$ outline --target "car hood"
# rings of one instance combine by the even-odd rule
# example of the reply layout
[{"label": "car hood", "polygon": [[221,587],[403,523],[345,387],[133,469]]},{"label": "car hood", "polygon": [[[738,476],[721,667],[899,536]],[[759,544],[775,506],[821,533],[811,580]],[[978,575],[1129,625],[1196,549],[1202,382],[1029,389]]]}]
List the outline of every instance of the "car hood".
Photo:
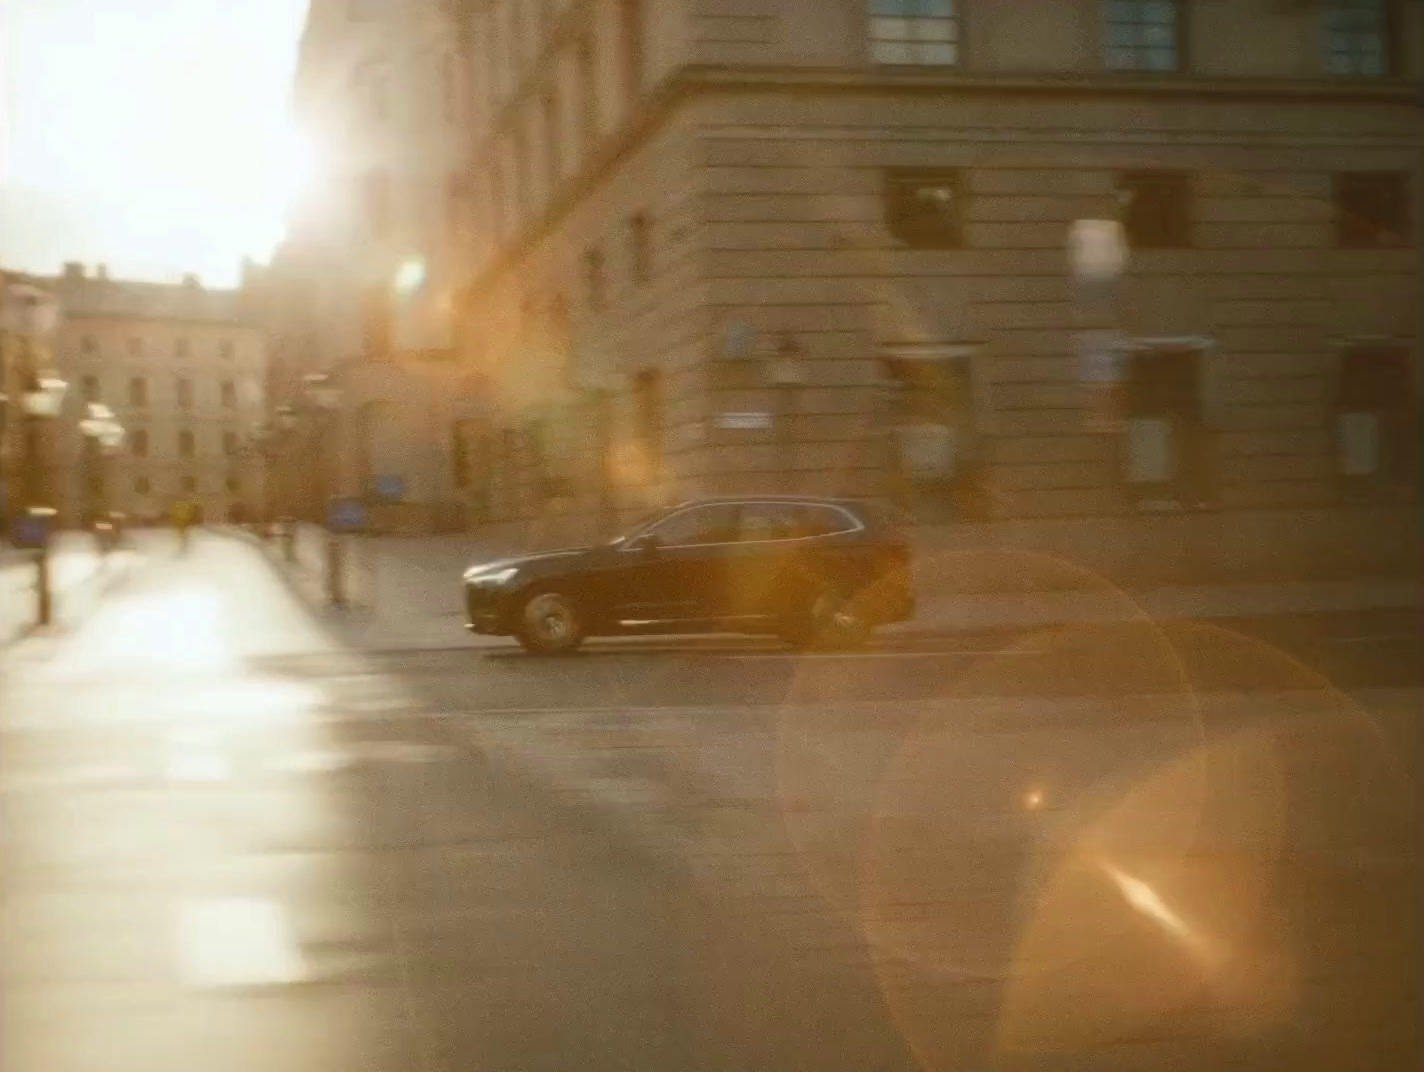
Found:
[{"label": "car hood", "polygon": [[492,573],[511,568],[517,568],[545,575],[576,567],[586,559],[594,548],[580,547],[503,558],[474,564],[465,571],[464,577],[468,580],[487,573]]}]

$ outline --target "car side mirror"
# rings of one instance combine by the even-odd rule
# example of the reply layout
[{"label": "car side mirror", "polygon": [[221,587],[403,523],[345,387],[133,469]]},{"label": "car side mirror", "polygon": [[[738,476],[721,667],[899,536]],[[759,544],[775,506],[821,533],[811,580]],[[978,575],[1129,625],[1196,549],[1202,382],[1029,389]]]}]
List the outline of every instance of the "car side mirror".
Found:
[{"label": "car side mirror", "polygon": [[631,549],[646,555],[652,555],[657,553],[661,546],[661,541],[657,535],[652,533],[647,533],[639,536],[632,542]]}]

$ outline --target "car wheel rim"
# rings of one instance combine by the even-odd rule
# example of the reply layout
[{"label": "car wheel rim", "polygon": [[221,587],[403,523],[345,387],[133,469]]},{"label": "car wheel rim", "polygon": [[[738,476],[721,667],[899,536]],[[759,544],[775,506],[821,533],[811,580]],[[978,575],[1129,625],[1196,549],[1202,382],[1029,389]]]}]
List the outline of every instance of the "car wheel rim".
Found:
[{"label": "car wheel rim", "polygon": [[817,616],[823,636],[836,641],[852,640],[861,636],[864,629],[862,619],[849,601],[833,600],[827,597]]},{"label": "car wheel rim", "polygon": [[567,641],[573,633],[574,625],[572,610],[559,596],[545,595],[532,600],[525,615],[536,634],[543,640],[553,643],[561,643]]}]

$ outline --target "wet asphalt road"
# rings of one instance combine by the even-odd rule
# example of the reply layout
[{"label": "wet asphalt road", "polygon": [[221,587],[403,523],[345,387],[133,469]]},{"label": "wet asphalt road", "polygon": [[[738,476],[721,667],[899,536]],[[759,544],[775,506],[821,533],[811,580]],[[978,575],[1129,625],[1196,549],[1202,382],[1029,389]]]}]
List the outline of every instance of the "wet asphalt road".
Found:
[{"label": "wet asphalt road", "polygon": [[248,544],[207,536],[181,561],[156,550],[82,630],[0,655],[0,1045],[7,1070],[328,1069],[1395,1069],[1418,1066],[1418,624],[1406,615],[1344,616],[918,639],[850,657],[796,658],[755,643],[602,644],[571,660],[531,660],[506,649],[363,655],[334,646]]}]

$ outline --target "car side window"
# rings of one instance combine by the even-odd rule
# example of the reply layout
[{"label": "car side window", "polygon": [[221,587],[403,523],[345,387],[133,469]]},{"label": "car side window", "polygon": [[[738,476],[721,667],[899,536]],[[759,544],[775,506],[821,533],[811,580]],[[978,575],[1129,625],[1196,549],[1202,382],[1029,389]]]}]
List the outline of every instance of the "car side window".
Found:
[{"label": "car side window", "polygon": [[792,539],[798,536],[799,512],[794,506],[778,503],[747,503],[741,507],[740,538],[741,542],[759,542]]},{"label": "car side window", "polygon": [[689,509],[675,514],[647,530],[647,534],[655,537],[662,546],[669,547],[730,542],[736,537],[737,509],[734,505],[715,504]]},{"label": "car side window", "polygon": [[805,537],[813,537],[829,535],[848,531],[854,527],[849,517],[840,510],[824,506],[806,506],[798,509],[798,528],[797,535]]}]

